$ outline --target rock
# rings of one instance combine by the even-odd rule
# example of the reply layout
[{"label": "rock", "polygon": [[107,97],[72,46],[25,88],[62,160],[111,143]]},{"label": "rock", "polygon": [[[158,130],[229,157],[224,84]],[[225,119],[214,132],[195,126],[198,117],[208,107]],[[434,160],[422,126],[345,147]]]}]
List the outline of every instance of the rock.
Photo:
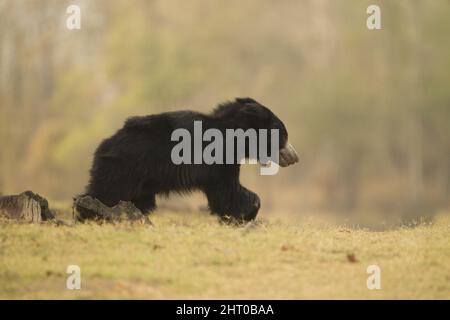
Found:
[{"label": "rock", "polygon": [[131,221],[152,225],[152,224],[146,215],[145,215],[131,202],[120,201],[115,207],[109,207],[105,205],[99,200],[87,195],[82,195],[74,198],[73,210],[74,220],[77,221],[83,222],[87,220],[103,220],[109,222]]}]

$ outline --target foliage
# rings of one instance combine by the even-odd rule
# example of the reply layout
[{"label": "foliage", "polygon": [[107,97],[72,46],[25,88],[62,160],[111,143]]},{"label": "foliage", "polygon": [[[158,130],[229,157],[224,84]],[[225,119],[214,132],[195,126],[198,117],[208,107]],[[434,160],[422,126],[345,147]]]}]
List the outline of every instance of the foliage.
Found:
[{"label": "foliage", "polygon": [[[365,27],[366,9],[371,2],[355,0],[341,1],[236,1],[218,2],[190,1],[100,0],[80,2],[83,14],[81,31],[69,31],[64,28],[65,9],[69,2],[45,0],[39,2],[0,1],[0,138],[2,149],[0,156],[0,192],[15,193],[31,188],[53,199],[67,199],[83,190],[93,150],[103,138],[112,133],[127,116],[187,108],[209,111],[220,101],[240,96],[250,96],[269,106],[286,122],[292,141],[302,157],[302,163],[270,181],[271,190],[287,189],[294,195],[290,200],[295,210],[349,210],[365,208],[387,212],[432,211],[449,206],[450,180],[449,156],[450,152],[450,43],[448,37],[450,7],[446,0],[426,1],[379,1],[382,12],[382,30],[370,31]],[[257,194],[265,193],[260,178],[247,175]],[[267,193],[263,203],[273,207],[283,205],[279,199]],[[304,195],[299,205],[298,194]]]}]

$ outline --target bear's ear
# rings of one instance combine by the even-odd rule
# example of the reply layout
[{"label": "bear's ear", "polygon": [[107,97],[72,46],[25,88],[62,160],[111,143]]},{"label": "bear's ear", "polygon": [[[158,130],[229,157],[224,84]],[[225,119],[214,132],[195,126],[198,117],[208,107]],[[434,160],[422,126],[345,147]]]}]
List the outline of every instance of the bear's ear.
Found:
[{"label": "bear's ear", "polygon": [[257,104],[259,105],[259,103],[255,100],[251,98],[247,97],[243,97],[245,98],[236,98],[235,100],[237,103],[246,105]]},{"label": "bear's ear", "polygon": [[259,118],[267,116],[266,112],[265,107],[252,98],[247,97],[245,98],[236,98],[235,100],[240,106],[240,111],[248,115],[255,116]]},{"label": "bear's ear", "polygon": [[262,126],[267,125],[268,121],[269,123],[271,119],[271,114],[269,110],[263,106],[258,103],[252,103],[250,104],[248,103],[240,109],[240,114],[241,114],[245,115],[247,119],[253,120],[257,120],[259,124],[264,125]]}]

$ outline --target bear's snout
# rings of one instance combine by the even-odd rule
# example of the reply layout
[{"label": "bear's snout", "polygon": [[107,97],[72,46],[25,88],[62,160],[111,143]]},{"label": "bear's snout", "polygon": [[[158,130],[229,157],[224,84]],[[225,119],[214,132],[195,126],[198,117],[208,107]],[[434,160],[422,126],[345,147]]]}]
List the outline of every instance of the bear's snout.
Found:
[{"label": "bear's snout", "polygon": [[279,151],[279,165],[282,167],[286,167],[296,163],[299,161],[298,155],[296,151],[292,145],[288,142],[287,142],[285,147]]}]

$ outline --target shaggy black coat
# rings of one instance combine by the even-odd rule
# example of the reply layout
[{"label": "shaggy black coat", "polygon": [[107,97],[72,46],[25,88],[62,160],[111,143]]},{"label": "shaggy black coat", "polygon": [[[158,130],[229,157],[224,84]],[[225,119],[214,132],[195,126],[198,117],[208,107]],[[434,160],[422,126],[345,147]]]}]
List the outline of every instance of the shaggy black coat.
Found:
[{"label": "shaggy black coat", "polygon": [[169,112],[153,115],[129,118],[121,129],[100,144],[95,153],[86,194],[98,199],[106,205],[111,207],[117,204],[120,200],[133,202],[142,212],[150,212],[156,208],[155,194],[183,193],[195,190],[205,192],[211,212],[223,217],[227,216],[247,221],[255,218],[260,207],[260,199],[256,194],[242,186],[239,180],[240,164],[185,164],[175,165],[171,159],[171,149],[179,142],[171,141],[171,134],[177,127],[189,130],[193,139],[194,120],[202,120],[203,132],[209,128],[215,128],[221,130],[225,138],[225,129],[279,129],[280,149],[286,144],[288,136],[285,126],[269,109],[250,98],[238,98],[234,101],[219,105],[210,115],[192,111]]}]

